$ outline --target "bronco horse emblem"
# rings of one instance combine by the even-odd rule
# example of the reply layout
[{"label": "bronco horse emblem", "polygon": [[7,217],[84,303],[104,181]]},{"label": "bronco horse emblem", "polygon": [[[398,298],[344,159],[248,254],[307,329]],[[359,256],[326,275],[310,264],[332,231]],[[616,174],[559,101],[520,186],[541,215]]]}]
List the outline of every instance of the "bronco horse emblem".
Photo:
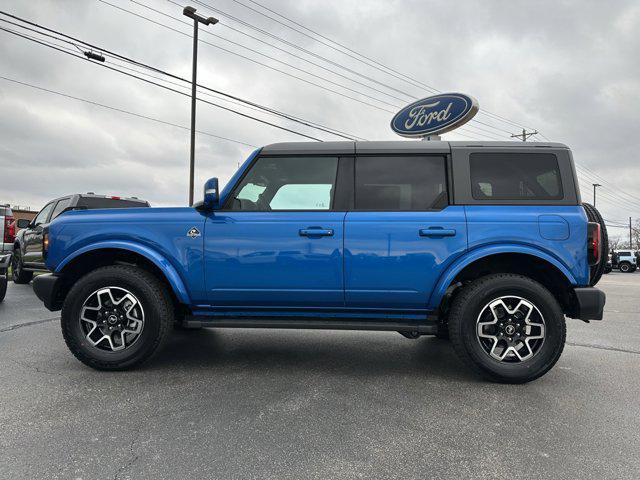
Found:
[{"label": "bronco horse emblem", "polygon": [[187,236],[193,239],[194,238],[198,237],[201,235],[199,230],[195,227],[193,227],[187,232]]}]

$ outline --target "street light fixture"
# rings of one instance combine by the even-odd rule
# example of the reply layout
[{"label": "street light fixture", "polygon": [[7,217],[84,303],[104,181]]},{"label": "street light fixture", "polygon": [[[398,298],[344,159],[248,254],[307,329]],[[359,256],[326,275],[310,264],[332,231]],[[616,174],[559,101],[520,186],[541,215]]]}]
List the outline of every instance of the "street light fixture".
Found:
[{"label": "street light fixture", "polygon": [[191,130],[190,153],[189,190],[189,206],[193,206],[194,186],[195,150],[195,133],[196,111],[196,96],[197,62],[198,38],[198,28],[200,23],[207,25],[213,25],[219,22],[214,16],[206,18],[196,14],[196,8],[187,5],[183,10],[184,15],[194,20],[192,72],[192,91],[191,114]]},{"label": "street light fixture", "polygon": [[601,187],[602,185],[597,183],[593,183],[593,206],[596,207],[596,189],[597,187]]}]

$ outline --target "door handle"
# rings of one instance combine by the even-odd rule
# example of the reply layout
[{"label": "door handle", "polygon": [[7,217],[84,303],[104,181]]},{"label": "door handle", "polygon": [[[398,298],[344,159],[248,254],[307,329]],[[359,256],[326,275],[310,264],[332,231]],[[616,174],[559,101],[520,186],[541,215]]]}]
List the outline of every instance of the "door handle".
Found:
[{"label": "door handle", "polygon": [[450,237],[456,235],[456,229],[449,229],[437,228],[431,227],[431,228],[419,230],[419,235],[423,237]]},{"label": "door handle", "polygon": [[299,235],[301,236],[312,237],[331,236],[335,235],[333,229],[311,228],[305,229],[299,229]]}]

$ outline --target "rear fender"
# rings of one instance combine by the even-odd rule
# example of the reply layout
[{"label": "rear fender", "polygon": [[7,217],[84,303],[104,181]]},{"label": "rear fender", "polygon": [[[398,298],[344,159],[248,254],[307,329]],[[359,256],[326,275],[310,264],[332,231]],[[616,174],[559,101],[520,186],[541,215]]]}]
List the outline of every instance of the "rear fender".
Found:
[{"label": "rear fender", "polygon": [[88,252],[103,249],[116,249],[134,252],[144,257],[156,265],[165,276],[179,301],[185,304],[190,304],[190,300],[188,292],[182,279],[172,264],[162,255],[153,249],[143,245],[134,242],[118,240],[93,243],[75,251],[58,264],[54,273],[59,273],[74,259]]},{"label": "rear fender", "polygon": [[567,267],[555,257],[537,248],[524,245],[512,244],[493,244],[495,245],[485,246],[469,252],[465,255],[457,259],[441,276],[428,302],[428,309],[433,310],[438,308],[447,290],[457,275],[467,266],[476,261],[489,256],[504,253],[516,253],[532,255],[548,262],[556,267],[567,279],[571,285],[577,285],[576,279]]}]

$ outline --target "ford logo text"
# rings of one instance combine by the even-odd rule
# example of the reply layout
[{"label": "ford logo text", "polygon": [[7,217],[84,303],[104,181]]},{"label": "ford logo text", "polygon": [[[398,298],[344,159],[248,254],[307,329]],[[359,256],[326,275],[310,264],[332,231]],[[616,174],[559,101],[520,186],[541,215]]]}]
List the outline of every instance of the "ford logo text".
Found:
[{"label": "ford logo text", "polygon": [[442,94],[422,99],[407,106],[395,115],[391,123],[391,128],[400,135],[408,137],[417,137],[440,134],[452,130],[469,121],[478,112],[478,104],[475,99],[464,94],[452,93],[450,94]]}]

